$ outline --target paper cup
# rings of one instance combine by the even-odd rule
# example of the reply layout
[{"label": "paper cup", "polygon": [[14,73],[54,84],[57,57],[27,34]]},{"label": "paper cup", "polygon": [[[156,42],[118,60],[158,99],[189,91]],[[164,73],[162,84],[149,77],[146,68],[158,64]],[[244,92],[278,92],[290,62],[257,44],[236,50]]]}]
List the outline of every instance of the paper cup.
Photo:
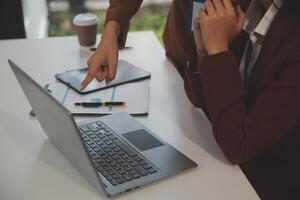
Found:
[{"label": "paper cup", "polygon": [[98,22],[98,18],[96,15],[88,13],[84,13],[86,14],[80,14],[74,17],[73,21],[80,45],[84,47],[94,46],[96,42],[97,28]]}]

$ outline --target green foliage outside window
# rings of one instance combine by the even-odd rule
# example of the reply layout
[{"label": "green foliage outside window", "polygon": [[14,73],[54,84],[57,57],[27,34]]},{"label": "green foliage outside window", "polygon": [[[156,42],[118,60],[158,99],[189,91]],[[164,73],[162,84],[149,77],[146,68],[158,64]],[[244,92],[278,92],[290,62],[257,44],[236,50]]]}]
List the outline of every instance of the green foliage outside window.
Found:
[{"label": "green foliage outside window", "polygon": [[[159,40],[162,41],[162,35],[164,28],[166,20],[169,7],[169,4],[153,4],[142,7],[139,11],[134,17],[131,22],[130,31],[139,31],[150,30],[154,31]],[[59,36],[74,35],[75,33],[72,24],[72,19],[77,13],[84,12],[80,9],[73,9],[69,11],[59,12],[50,12],[50,17],[49,36]],[[99,33],[103,33],[103,26],[106,10],[98,10],[96,11],[87,11],[93,13],[97,15],[100,20],[99,29]]]}]

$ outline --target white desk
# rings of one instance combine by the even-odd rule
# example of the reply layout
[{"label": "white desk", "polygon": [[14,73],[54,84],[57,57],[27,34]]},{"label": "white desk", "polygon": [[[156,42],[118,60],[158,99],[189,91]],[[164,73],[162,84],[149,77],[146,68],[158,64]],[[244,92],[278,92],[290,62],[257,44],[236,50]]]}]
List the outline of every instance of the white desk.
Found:
[{"label": "white desk", "polygon": [[[29,116],[30,106],[7,63],[7,59],[11,58],[42,85],[55,80],[54,74],[68,69],[75,68],[85,65],[90,53],[82,50],[78,46],[76,37],[61,37],[39,40],[14,40],[0,41],[0,170],[0,200],[34,199],[38,200],[99,199],[101,199],[97,192],[64,157],[45,136],[37,120]],[[150,114],[146,117],[139,117],[138,120],[153,131],[199,164],[198,168],[189,171],[147,186],[121,196],[117,199],[170,199],[175,200],[192,199],[249,200],[258,199],[257,195],[238,166],[233,166],[228,163],[214,140],[208,120],[198,111],[193,107],[186,97],[183,87],[183,82],[173,66],[166,58],[162,47],[152,32],[129,33],[127,45],[134,48],[130,50],[125,50],[120,53],[120,57],[152,73],[151,87]]]}]

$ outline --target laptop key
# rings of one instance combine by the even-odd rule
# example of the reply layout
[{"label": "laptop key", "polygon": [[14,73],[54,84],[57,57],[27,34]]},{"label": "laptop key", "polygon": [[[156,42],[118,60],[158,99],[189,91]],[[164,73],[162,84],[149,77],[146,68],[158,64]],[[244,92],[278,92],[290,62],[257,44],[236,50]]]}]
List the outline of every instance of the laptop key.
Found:
[{"label": "laptop key", "polygon": [[93,141],[89,140],[88,140],[85,142],[89,145],[93,143]]},{"label": "laptop key", "polygon": [[90,156],[94,159],[97,159],[101,157],[97,154],[94,154]]},{"label": "laptop key", "polygon": [[153,168],[148,164],[144,164],[146,165],[142,165],[142,166],[144,169],[148,169]]},{"label": "laptop key", "polygon": [[107,153],[112,151],[112,150],[108,148],[104,148],[103,151]]},{"label": "laptop key", "polygon": [[114,186],[116,186],[118,183],[113,179],[109,182]]},{"label": "laptop key", "polygon": [[158,172],[153,168],[150,168],[146,170],[151,174],[156,173],[154,172]]},{"label": "laptop key", "polygon": [[112,143],[108,145],[111,147],[109,148],[114,148],[118,146],[113,143]]},{"label": "laptop key", "polygon": [[117,174],[112,175],[113,180],[114,179],[116,179],[120,178],[120,175],[116,173]]},{"label": "laptop key", "polygon": [[101,156],[105,154],[106,153],[99,148],[100,149],[96,151],[97,150],[95,150],[100,156],[101,154]]},{"label": "laptop key", "polygon": [[137,162],[141,165],[143,165],[148,164],[143,160]]},{"label": "laptop key", "polygon": [[88,152],[92,152],[94,150],[92,148],[88,147],[87,148]]},{"label": "laptop key", "polygon": [[125,151],[126,151],[129,156],[131,156],[131,157],[136,155],[136,154],[133,150],[132,151],[130,147],[127,146],[129,145],[127,145],[119,139],[114,140],[114,142],[119,146]]},{"label": "laptop key", "polygon": [[119,159],[121,158],[117,155],[115,154],[111,156],[114,161],[115,159],[116,163],[118,159]]},{"label": "laptop key", "polygon": [[84,133],[88,136],[93,135],[93,132],[90,130],[88,130],[88,131]]},{"label": "laptop key", "polygon": [[124,161],[119,157],[117,159],[113,159],[118,163],[122,163]]},{"label": "laptop key", "polygon": [[122,177],[127,181],[131,181],[133,179],[132,176],[127,173],[125,174],[123,174]]},{"label": "laptop key", "polygon": [[107,171],[107,172],[109,175],[113,175],[117,173],[112,169],[112,170]]},{"label": "laptop key", "polygon": [[98,129],[93,125],[91,124],[87,126],[90,130],[94,132],[98,131]]},{"label": "laptop key", "polygon": [[126,159],[130,157],[126,154],[125,154],[121,156],[123,157],[121,158]]},{"label": "laptop key", "polygon": [[108,148],[108,146],[104,144],[100,145],[100,146],[102,149],[107,148]]},{"label": "laptop key", "polygon": [[83,130],[81,131],[86,132],[90,130],[85,126],[80,126],[80,130]]},{"label": "laptop key", "polygon": [[101,174],[106,177],[107,175],[108,177],[108,173],[105,171],[104,170]]},{"label": "laptop key", "polygon": [[98,137],[94,135],[90,135],[90,137],[91,139],[96,138]]},{"label": "laptop key", "polygon": [[93,148],[95,152],[96,150],[96,152],[101,150],[101,148],[99,148],[98,146],[94,148]]},{"label": "laptop key", "polygon": [[101,127],[104,125],[99,121],[100,122],[96,122],[97,125]]},{"label": "laptop key", "polygon": [[109,140],[108,139],[105,143],[108,145],[112,144],[113,142]]},{"label": "laptop key", "polygon": [[102,154],[104,155],[101,155],[103,159],[106,159],[110,157],[106,154]]},{"label": "laptop key", "polygon": [[104,134],[107,136],[113,135],[110,131],[106,131]]},{"label": "laptop key", "polygon": [[100,140],[96,142],[98,146],[99,144],[100,146],[104,144],[104,142],[103,142]]},{"label": "laptop key", "polygon": [[[108,152],[108,155],[112,157],[113,156],[117,156],[113,151],[109,151],[111,152]],[[114,159],[114,158],[113,157],[113,159]]]},{"label": "laptop key", "polygon": [[125,154],[126,153],[122,150],[121,150],[116,153],[120,156],[121,156]]},{"label": "laptop key", "polygon": [[141,161],[143,159],[138,156],[134,156],[133,159],[138,162],[139,161]]},{"label": "laptop key", "polygon": [[122,161],[122,162],[118,164],[123,167],[123,168],[129,166],[126,162]]},{"label": "laptop key", "polygon": [[136,179],[141,177],[137,171],[133,170],[129,171],[129,173],[132,177]]},{"label": "laptop key", "polygon": [[121,184],[125,182],[125,179],[121,177],[116,180],[117,182],[117,183]]},{"label": "laptop key", "polygon": [[113,159],[109,157],[106,159],[107,164],[108,163],[109,163],[113,161]]},{"label": "laptop key", "polygon": [[113,161],[108,164],[112,167],[113,167],[117,165],[118,164],[114,161]]},{"label": "laptop key", "polygon": [[111,176],[106,176],[106,179],[109,181],[113,180]]},{"label": "laptop key", "polygon": [[104,171],[102,167],[100,165],[98,168],[97,166],[97,170],[101,173]]},{"label": "laptop key", "polygon": [[90,144],[91,149],[92,148],[94,148],[99,147],[94,143]]},{"label": "laptop key", "polygon": [[136,166],[135,168],[138,172],[140,175],[144,176],[148,175],[148,173],[145,169],[140,166]]},{"label": "laptop key", "polygon": [[125,159],[128,163],[130,163],[134,161],[131,157],[127,157],[129,158]]},{"label": "laptop key", "polygon": [[108,166],[106,166],[102,168],[106,171],[112,170],[112,168],[111,167],[107,165]]},{"label": "laptop key", "polygon": [[99,158],[95,159],[95,160],[98,164],[104,161],[100,156]]},{"label": "laptop key", "polygon": [[114,147],[116,148],[111,148],[116,152],[120,151],[122,150],[118,147]]},{"label": "laptop key", "polygon": [[99,162],[101,163],[97,163],[102,167],[106,167],[108,165],[104,162]]},{"label": "laptop key", "polygon": [[134,167],[138,165],[139,164],[135,161],[131,162],[130,165]]},{"label": "laptop key", "polygon": [[118,165],[117,165],[113,167],[116,171],[117,171],[121,169]]},{"label": "laptop key", "polygon": [[99,135],[103,134],[99,131],[101,130],[99,130],[95,132],[94,133],[99,136]]},{"label": "laptop key", "polygon": [[96,137],[92,139],[94,142],[102,141],[97,137]]},{"label": "laptop key", "polygon": [[128,165],[129,166],[124,167],[124,168],[126,171],[130,171],[134,169],[132,167]]},{"label": "laptop key", "polygon": [[107,136],[112,140],[116,139],[118,138],[114,135],[109,135],[111,136]]},{"label": "laptop key", "polygon": [[122,175],[126,173],[127,172],[123,169],[121,169],[117,171],[120,175]]}]

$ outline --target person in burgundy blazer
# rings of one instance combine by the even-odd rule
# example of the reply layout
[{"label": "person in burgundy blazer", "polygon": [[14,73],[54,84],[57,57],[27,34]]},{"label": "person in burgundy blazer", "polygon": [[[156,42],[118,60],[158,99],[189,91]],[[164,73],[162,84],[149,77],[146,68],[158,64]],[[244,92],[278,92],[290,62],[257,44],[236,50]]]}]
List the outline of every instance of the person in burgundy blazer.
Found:
[{"label": "person in burgundy blazer", "polygon": [[[239,70],[239,66],[249,37],[239,26],[238,34],[228,31],[226,32],[228,47],[221,42],[223,46],[213,50],[209,43],[209,28],[216,24],[218,18],[210,19],[212,23],[208,20],[202,20],[201,29],[205,29],[202,43],[208,54],[197,61],[195,57],[196,47],[193,34],[189,28],[189,5],[188,0],[172,0],[165,30],[163,37],[167,56],[173,63],[184,80],[186,94],[194,106],[202,108],[211,121],[215,138],[228,160],[234,164],[239,164],[258,194],[263,199],[300,199],[300,140],[300,8],[298,0],[285,0],[269,29],[264,39],[263,45],[252,71],[248,85],[245,89]],[[115,75],[118,52],[118,47],[124,47],[130,20],[140,7],[142,0],[130,0],[130,2],[122,0],[110,0],[110,6],[107,12],[105,30],[100,43],[96,51],[88,61],[90,72],[82,84],[83,89],[94,77],[99,81],[105,80],[109,81],[113,79]],[[250,0],[241,0],[241,8],[246,11]],[[234,28],[230,20],[234,21],[235,25],[240,23],[240,19],[230,19],[224,22]],[[108,71],[99,70],[101,65],[108,65]],[[192,72],[191,68],[195,69],[197,73]],[[240,15],[244,14],[239,10]]]}]

